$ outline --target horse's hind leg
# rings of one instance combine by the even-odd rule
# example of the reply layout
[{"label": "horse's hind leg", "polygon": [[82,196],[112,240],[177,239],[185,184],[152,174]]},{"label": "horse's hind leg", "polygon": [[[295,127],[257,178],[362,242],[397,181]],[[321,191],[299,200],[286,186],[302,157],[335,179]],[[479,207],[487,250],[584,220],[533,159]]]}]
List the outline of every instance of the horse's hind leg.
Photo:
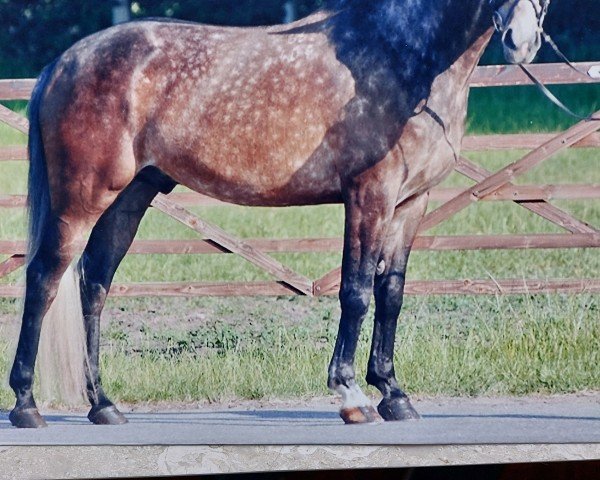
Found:
[{"label": "horse's hind leg", "polygon": [[62,221],[54,216],[49,216],[44,222],[40,242],[36,252],[32,252],[32,256],[26,270],[26,293],[24,303],[24,311],[18,344],[9,382],[16,395],[16,404],[9,416],[12,425],[21,428],[35,428],[47,426],[44,420],[39,414],[32,391],[35,365],[38,350],[42,321],[57,293],[60,281],[74,255],[73,240],[79,233],[73,230],[73,225]]},{"label": "horse's hind leg", "polygon": [[125,418],[107,397],[102,389],[99,371],[100,316],[115,272],[130,246],[143,216],[152,201],[159,191],[166,192],[174,189],[175,183],[154,168],[147,168],[140,173],[101,217],[92,231],[89,241],[79,263],[79,269],[81,277],[81,295],[87,341],[87,350],[89,366],[86,370],[87,392],[92,407],[88,415],[89,420],[96,424],[121,424],[126,422]]},{"label": "horse's hind leg", "polygon": [[380,415],[386,420],[403,420],[418,419],[419,415],[414,409],[405,393],[401,390],[396,380],[393,356],[397,322],[402,305],[406,270],[411,247],[417,232],[419,224],[427,207],[428,195],[426,194],[412,200],[407,204],[398,207],[391,223],[383,246],[374,287],[376,306],[372,347],[368,367],[367,382],[380,390],[384,397],[378,408]]}]

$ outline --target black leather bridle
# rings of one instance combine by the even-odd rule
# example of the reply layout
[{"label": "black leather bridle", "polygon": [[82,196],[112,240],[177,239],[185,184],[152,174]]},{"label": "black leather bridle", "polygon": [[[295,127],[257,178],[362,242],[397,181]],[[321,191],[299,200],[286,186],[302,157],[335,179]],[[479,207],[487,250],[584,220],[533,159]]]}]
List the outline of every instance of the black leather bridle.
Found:
[{"label": "black leather bridle", "polygon": [[[500,12],[500,8],[507,3],[508,0],[490,0],[490,3],[494,9],[493,19],[496,30],[504,37],[506,33],[506,20],[509,20],[512,16],[515,9],[520,2],[517,0],[512,3],[504,18]],[[543,25],[548,9],[551,0],[528,0],[531,4],[536,14],[538,29],[538,34],[542,36],[543,30]]]}]

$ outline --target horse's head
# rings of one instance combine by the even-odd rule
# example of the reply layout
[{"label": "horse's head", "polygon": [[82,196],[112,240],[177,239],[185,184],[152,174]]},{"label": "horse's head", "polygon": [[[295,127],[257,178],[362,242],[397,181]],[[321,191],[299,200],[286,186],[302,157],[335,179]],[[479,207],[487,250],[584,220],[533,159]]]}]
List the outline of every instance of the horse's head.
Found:
[{"label": "horse's head", "polygon": [[490,0],[495,10],[493,18],[496,28],[502,37],[505,57],[508,62],[516,64],[530,63],[535,57],[542,43],[543,24],[550,0]]}]

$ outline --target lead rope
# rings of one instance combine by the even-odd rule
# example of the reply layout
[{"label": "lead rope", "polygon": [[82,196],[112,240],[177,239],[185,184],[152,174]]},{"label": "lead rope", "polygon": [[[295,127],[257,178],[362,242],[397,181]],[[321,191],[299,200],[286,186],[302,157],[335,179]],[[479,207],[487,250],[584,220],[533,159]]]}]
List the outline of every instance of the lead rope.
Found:
[{"label": "lead rope", "polygon": [[[595,117],[591,114],[587,116],[583,116],[575,113],[570,109],[561,101],[541,82],[522,64],[518,65],[524,73],[550,101],[571,117],[584,121],[600,121],[600,117]],[[558,47],[549,34],[542,30],[541,33],[543,38],[552,48],[557,55],[572,69],[582,75],[588,77],[589,75],[581,70],[566,57]]]}]

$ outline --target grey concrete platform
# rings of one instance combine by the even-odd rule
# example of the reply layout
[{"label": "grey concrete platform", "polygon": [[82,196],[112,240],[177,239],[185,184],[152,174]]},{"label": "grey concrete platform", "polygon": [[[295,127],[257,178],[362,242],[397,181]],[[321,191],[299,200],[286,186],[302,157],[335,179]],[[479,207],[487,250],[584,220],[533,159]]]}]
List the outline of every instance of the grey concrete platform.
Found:
[{"label": "grey concrete platform", "polygon": [[200,411],[177,411],[127,414],[130,423],[124,426],[106,427],[91,425],[83,414],[45,413],[50,428],[37,430],[18,430],[9,425],[8,412],[0,412],[0,445],[289,445],[437,445],[594,443],[600,442],[600,398],[596,396],[581,397],[565,397],[513,399],[457,399],[414,402],[423,416],[422,420],[415,422],[396,422],[372,425],[344,426],[337,414],[337,407],[330,403],[299,408],[207,409]]},{"label": "grey concrete platform", "polygon": [[556,444],[548,445],[532,444],[528,445],[376,446],[137,446],[104,446],[0,447],[0,480],[67,478],[109,478],[150,477],[172,475],[188,475],[275,472],[318,470],[337,470],[387,468],[404,468],[459,465],[482,465],[504,463],[520,463],[595,460],[600,458],[600,444]]}]

